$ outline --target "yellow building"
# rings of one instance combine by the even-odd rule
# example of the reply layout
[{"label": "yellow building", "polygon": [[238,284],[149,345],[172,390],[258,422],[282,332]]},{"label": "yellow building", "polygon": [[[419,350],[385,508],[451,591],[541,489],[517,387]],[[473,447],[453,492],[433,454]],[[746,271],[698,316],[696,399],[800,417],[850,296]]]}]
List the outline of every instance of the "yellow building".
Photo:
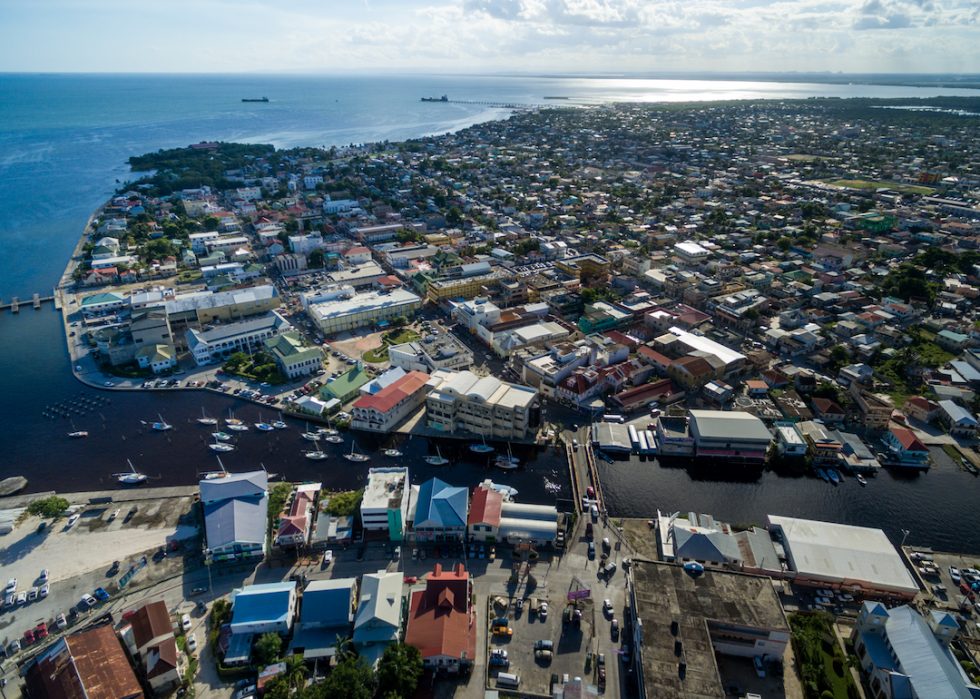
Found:
[{"label": "yellow building", "polygon": [[483,290],[495,289],[502,280],[508,278],[509,274],[500,270],[486,274],[461,278],[447,278],[430,281],[427,290],[427,297],[436,304],[444,299],[457,298],[470,299],[483,294]]},{"label": "yellow building", "polygon": [[607,276],[611,268],[611,261],[592,253],[555,260],[555,268],[578,279],[585,277],[593,278]]},{"label": "yellow building", "polygon": [[425,234],[423,237],[425,241],[428,245],[438,246],[451,244],[451,240],[447,234],[439,232],[441,233],[437,233]]}]

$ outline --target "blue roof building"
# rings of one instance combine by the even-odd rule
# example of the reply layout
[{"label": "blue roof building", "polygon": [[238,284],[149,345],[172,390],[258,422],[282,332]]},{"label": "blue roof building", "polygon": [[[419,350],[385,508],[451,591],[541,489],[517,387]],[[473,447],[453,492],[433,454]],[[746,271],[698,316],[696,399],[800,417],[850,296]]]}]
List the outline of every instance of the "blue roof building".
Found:
[{"label": "blue roof building", "polygon": [[415,502],[414,528],[417,541],[462,541],[464,537],[468,513],[468,489],[460,487],[452,487],[436,477],[420,485]]},{"label": "blue roof building", "polygon": [[200,481],[201,500],[204,505],[205,527],[208,550],[213,559],[218,561],[260,557],[264,554],[268,513],[267,475],[265,471],[256,471]]},{"label": "blue roof building", "polygon": [[969,699],[976,696],[980,691],[970,680],[950,650],[949,645],[959,632],[959,625],[948,612],[932,611],[925,618],[911,607],[903,606],[887,609],[880,603],[865,601],[851,636],[863,668],[870,677],[870,684],[875,696],[891,699],[918,698],[943,699]]},{"label": "blue roof building", "polygon": [[348,638],[351,633],[351,627],[354,617],[356,578],[342,578],[336,579],[311,581],[304,590],[301,615],[290,648],[293,653],[302,653],[305,660],[309,661],[321,658],[329,658],[335,655],[337,638]]},{"label": "blue roof building", "polygon": [[956,436],[964,436],[971,437],[975,436],[977,429],[980,424],[968,411],[951,400],[939,400],[940,412],[940,420],[948,426],[950,434]]},{"label": "blue roof building", "polygon": [[253,585],[233,592],[231,599],[233,607],[231,630],[234,635],[245,634],[259,635],[271,632],[287,635],[292,629],[297,603],[297,591],[295,582],[276,583]]}]

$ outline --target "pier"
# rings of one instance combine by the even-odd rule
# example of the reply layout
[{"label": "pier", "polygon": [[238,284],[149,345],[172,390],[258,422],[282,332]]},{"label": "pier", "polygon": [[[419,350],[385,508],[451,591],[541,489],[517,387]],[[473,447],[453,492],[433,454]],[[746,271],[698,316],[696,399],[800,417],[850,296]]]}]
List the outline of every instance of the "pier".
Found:
[{"label": "pier", "polygon": [[[58,290],[52,290],[51,296],[41,297],[40,293],[34,293],[30,302],[35,310],[40,310],[43,303],[53,302],[55,310],[60,310],[63,302],[59,295]],[[22,303],[19,297],[13,296],[8,304],[0,304],[0,311],[9,310],[15,314],[19,313],[20,307]]]}]

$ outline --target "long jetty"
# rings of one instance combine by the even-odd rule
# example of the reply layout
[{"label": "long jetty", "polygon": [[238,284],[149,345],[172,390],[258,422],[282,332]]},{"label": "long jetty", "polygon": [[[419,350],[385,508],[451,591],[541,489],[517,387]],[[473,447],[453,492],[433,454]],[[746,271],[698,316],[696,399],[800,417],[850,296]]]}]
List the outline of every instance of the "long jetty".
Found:
[{"label": "long jetty", "polygon": [[[52,290],[51,296],[41,297],[40,293],[34,293],[30,302],[34,310],[40,310],[43,303],[52,302],[59,311],[62,302],[58,295],[58,290]],[[19,313],[20,305],[28,302],[22,302],[18,296],[13,296],[8,304],[0,304],[0,311],[9,310],[15,314]]]}]

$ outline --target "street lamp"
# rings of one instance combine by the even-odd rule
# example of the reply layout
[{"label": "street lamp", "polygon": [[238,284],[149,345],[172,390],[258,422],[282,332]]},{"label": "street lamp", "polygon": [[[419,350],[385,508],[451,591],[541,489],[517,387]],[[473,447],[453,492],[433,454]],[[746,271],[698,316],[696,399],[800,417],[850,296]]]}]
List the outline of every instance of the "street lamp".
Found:
[{"label": "street lamp", "polygon": [[907,537],[910,533],[910,530],[904,529],[902,529],[903,535],[902,544],[901,542],[900,548],[904,548],[904,545]]}]

